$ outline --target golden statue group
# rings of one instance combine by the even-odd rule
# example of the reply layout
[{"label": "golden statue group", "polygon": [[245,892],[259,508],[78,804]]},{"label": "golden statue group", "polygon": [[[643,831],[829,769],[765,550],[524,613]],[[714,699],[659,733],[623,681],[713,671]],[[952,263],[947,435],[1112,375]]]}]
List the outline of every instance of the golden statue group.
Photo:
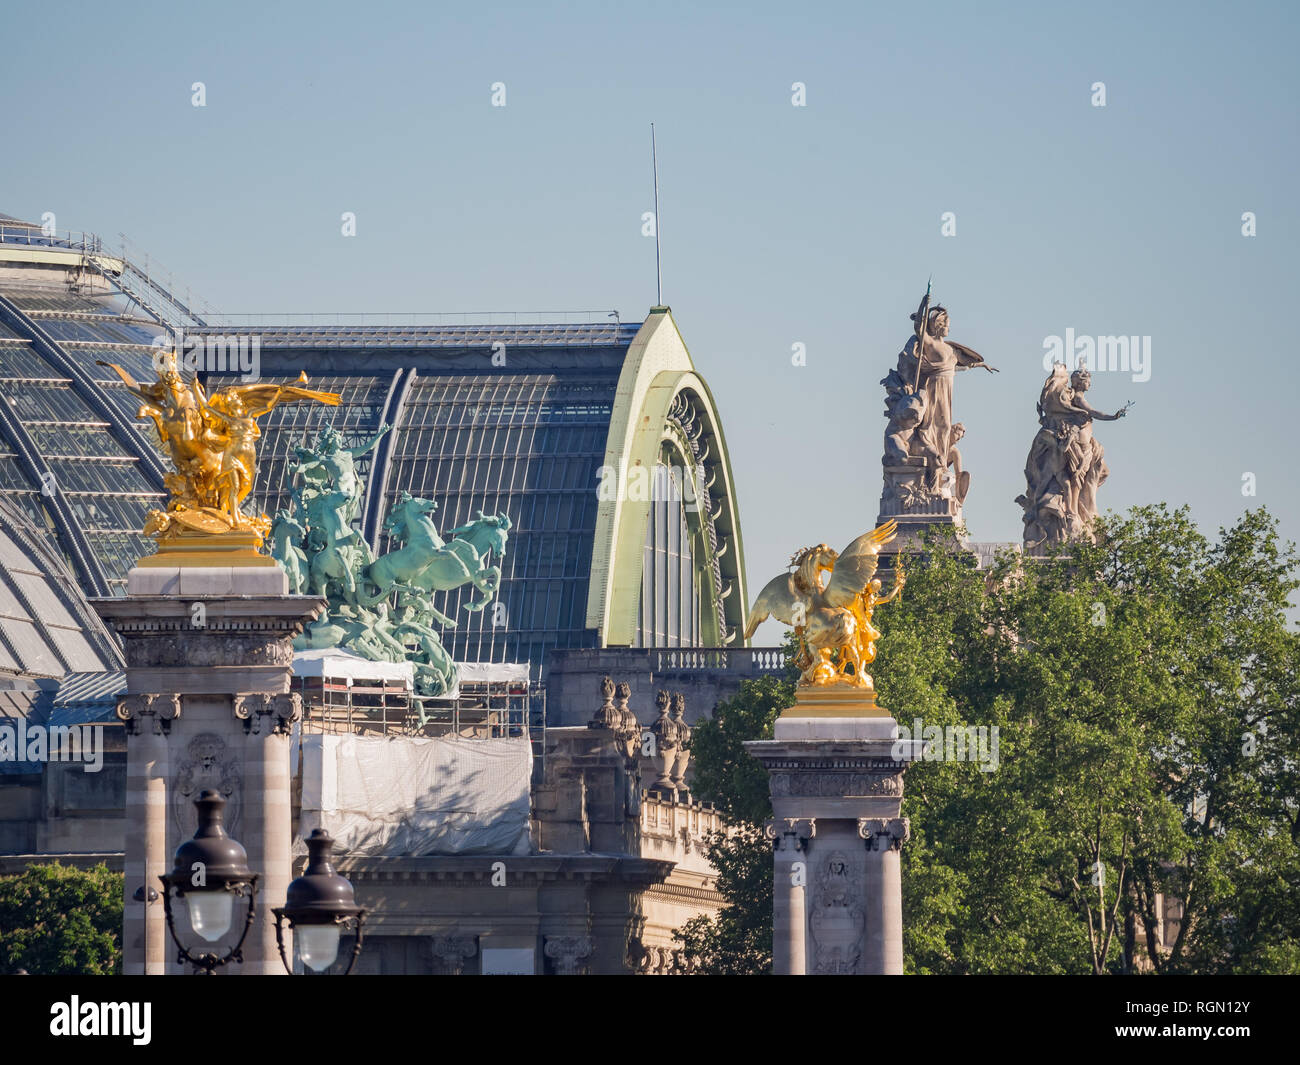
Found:
[{"label": "golden statue group", "polygon": [[[794,664],[801,670],[800,687],[850,686],[861,690],[868,702],[874,702],[874,682],[865,670],[875,659],[875,642],[882,634],[871,624],[874,607],[896,600],[904,589],[905,577],[900,560],[890,594],[881,596],[882,582],[876,578],[880,549],[896,537],[897,526],[892,520],[858,537],[838,554],[825,544],[800,549],[791,559],[792,571],[777,575],[762,589],[753,606],[744,638],[750,639],[760,624],[770,616],[793,627],[799,650]],[[823,584],[822,573],[831,574]]]},{"label": "golden statue group", "polygon": [[[390,509],[384,525],[391,549],[377,558],[354,525],[365,491],[353,461],[374,446],[390,426],[384,425],[370,441],[355,448],[344,448],[342,432],[325,425],[314,448],[297,446],[292,511],[278,511],[274,525],[265,515],[243,511],[257,473],[256,441],[262,436],[256,420],[282,403],[310,401],[338,407],[340,394],[309,389],[305,373],[292,385],[256,383],[223,387],[209,395],[197,377],[186,383],[171,352],[159,356],[155,383],[139,384],[120,366],[105,362],[142,403],[137,416],[151,419],[175,469],[164,480],[170,495],[165,510],[150,510],[143,532],[157,539],[158,553],[139,561],[138,566],[281,566],[289,594],[324,598],[324,609],[295,641],[296,650],[339,648],[375,661],[412,662],[417,699],[442,697],[457,686],[459,672],[434,625],[455,628],[455,620],[433,607],[432,595],[472,584],[479,594],[463,608],[474,613],[489,605],[500,587],[501,567],[512,522],[506,514],[479,514],[476,519],[440,535],[430,516],[438,504],[403,493]],[[268,556],[258,550],[269,536],[274,549]]]},{"label": "golden statue group", "polygon": [[294,386],[254,383],[224,387],[208,395],[197,377],[187,383],[179,372],[174,352],[159,355],[157,382],[138,384],[122,366],[101,362],[120,377],[129,392],[143,402],[137,416],[151,418],[176,470],[165,477],[169,497],[165,510],[150,510],[143,532],[157,539],[160,553],[184,540],[244,533],[237,540],[256,550],[271,529],[266,515],[245,515],[242,504],[252,490],[256,469],[256,442],[261,434],[256,420],[285,402],[314,401],[337,407],[341,398],[339,394],[308,389],[305,373]]}]

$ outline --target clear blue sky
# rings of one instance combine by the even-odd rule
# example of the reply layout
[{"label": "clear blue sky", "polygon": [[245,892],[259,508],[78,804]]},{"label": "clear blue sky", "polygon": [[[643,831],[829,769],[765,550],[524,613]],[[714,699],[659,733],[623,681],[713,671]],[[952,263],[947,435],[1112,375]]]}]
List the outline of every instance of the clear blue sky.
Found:
[{"label": "clear blue sky", "polygon": [[[1297,4],[668,4],[379,4],[13,5],[4,14],[0,93],[9,114],[0,211],[31,219],[54,210],[60,227],[126,234],[225,312],[615,310],[639,320],[654,301],[654,248],[639,230],[651,202],[648,123],[658,128],[665,295],[720,406],[737,477],[751,586],[758,589],[802,543],[848,541],[875,521],[880,488],[882,377],[894,361],[929,273],[952,316],[952,333],[1003,371],[958,378],[955,406],[972,483],[965,516],[976,540],[1019,540],[1023,464],[1035,430],[1045,337],[1066,332],[1151,336],[1151,379],[1096,373],[1090,399],[1103,410],[1136,401],[1126,421],[1097,428],[1113,473],[1098,497],[1104,509],[1157,500],[1189,504],[1207,533],[1261,502],[1300,540],[1291,428],[1297,420],[1289,316],[1297,281]],[[341,212],[356,212],[358,236],[340,236]],[[192,82],[206,83],[207,107],[191,107]],[[507,107],[491,107],[491,84],[505,82]],[[1244,211],[1257,214],[1258,236],[1240,235]],[[944,211],[956,212],[957,236],[940,236]],[[791,106],[793,82],[806,83],[807,107]],[[807,366],[791,366],[793,343],[806,344]],[[1256,474],[1257,496],[1242,497],[1243,473]],[[1107,107],[1091,106],[1096,81],[1105,82]]]}]

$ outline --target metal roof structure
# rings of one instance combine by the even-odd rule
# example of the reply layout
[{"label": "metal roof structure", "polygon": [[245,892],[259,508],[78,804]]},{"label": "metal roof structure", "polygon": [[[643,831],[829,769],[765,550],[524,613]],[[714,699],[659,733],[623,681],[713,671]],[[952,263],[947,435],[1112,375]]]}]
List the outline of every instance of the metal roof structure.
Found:
[{"label": "metal roof structure", "polygon": [[[528,662],[539,676],[550,647],[723,645],[740,637],[746,607],[738,512],[719,416],[666,307],[654,308],[645,322],[621,322],[616,314],[540,315],[530,322],[519,314],[442,315],[202,315],[132,255],[111,252],[92,234],[47,235],[36,226],[0,218],[0,493],[53,536],[87,595],[122,594],[127,570],[153,546],[140,532],[146,511],[162,503],[164,467],[149,420],[137,420],[138,403],[100,361],[120,363],[137,379],[149,380],[160,335],[208,343],[238,337],[255,342],[261,380],[290,383],[305,371],[313,387],[342,394],[339,408],[305,403],[279,406],[264,419],[253,502],[268,515],[288,505],[295,447],[311,443],[327,423],[341,431],[346,448],[366,444],[385,423],[394,428],[356,464],[367,485],[361,532],[378,552],[388,548],[383,519],[403,491],[437,501],[439,529],[467,524],[481,512],[509,514],[512,524],[497,603],[479,614],[462,610],[469,596],[448,592],[440,607],[459,622],[443,639],[457,662]],[[676,498],[656,501],[598,496],[602,469],[675,468]],[[680,497],[684,477],[707,488],[698,507]]]}]

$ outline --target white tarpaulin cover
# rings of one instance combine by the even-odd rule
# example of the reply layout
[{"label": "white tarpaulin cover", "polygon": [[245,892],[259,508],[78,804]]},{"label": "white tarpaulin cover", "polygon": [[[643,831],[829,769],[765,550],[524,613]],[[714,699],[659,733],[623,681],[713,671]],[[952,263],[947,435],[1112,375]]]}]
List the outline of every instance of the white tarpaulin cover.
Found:
[{"label": "white tarpaulin cover", "polygon": [[517,682],[528,683],[530,668],[529,663],[498,663],[469,662],[457,664],[462,682]]},{"label": "white tarpaulin cover", "polygon": [[304,837],[320,826],[334,837],[339,853],[384,856],[443,854],[528,854],[532,747],[526,737],[494,739],[379,737],[309,734],[302,736],[302,801],[300,834]]},{"label": "white tarpaulin cover", "polygon": [[371,679],[404,680],[409,689],[413,683],[413,667],[410,662],[394,663],[372,661],[346,651],[335,649],[313,649],[294,652],[293,671],[295,675],[306,677],[326,677],[334,679]]}]

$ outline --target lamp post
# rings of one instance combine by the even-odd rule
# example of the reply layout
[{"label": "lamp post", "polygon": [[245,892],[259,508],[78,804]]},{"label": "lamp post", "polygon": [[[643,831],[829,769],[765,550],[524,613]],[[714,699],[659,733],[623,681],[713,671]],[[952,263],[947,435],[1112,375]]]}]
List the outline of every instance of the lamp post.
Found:
[{"label": "lamp post", "polygon": [[285,950],[282,928],[285,919],[295,935],[299,954],[305,966],[315,972],[323,972],[337,960],[341,931],[345,928],[356,932],[352,955],[342,976],[350,973],[362,948],[365,909],[356,905],[353,884],[336,872],[329,860],[334,841],[326,831],[317,827],[305,841],[309,854],[305,872],[288,886],[285,906],[273,909],[276,920],[276,936],[281,958],[286,970],[293,974]]},{"label": "lamp post", "polygon": [[[206,789],[195,802],[198,813],[198,827],[194,836],[176,849],[172,873],[160,877],[164,887],[162,896],[167,927],[178,949],[178,961],[192,963],[197,974],[210,975],[218,968],[232,961],[242,963],[242,947],[255,918],[256,875],[249,870],[244,847],[226,834],[223,824],[224,799],[217,790]],[[221,956],[210,950],[195,954],[181,942],[176,932],[172,904],[173,893],[185,903],[193,933],[208,943],[216,943],[230,931],[233,921],[233,904],[236,897],[248,897],[248,907],[244,927],[237,943]]]}]

